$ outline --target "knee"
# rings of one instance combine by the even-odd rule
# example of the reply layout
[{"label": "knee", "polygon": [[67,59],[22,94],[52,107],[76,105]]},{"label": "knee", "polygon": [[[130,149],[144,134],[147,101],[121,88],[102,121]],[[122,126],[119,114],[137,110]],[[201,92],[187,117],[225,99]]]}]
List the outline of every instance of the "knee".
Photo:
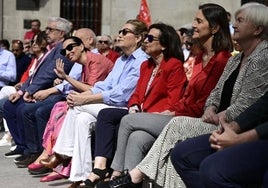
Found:
[{"label": "knee", "polygon": [[128,114],[122,117],[124,118],[121,119],[120,128],[123,127],[125,127],[129,129],[131,129],[136,124],[137,120],[136,118],[140,119],[140,117],[136,115],[138,115],[138,113],[133,113],[135,114]]},{"label": "knee", "polygon": [[106,108],[104,109],[102,109],[98,114],[97,119],[98,123],[100,121],[105,121],[111,119],[112,115],[112,110],[114,109]]},{"label": "knee", "polygon": [[129,122],[129,117],[131,116],[127,115],[125,116],[123,116],[120,123],[120,127],[122,129],[121,127],[125,127],[129,124],[128,120]]}]

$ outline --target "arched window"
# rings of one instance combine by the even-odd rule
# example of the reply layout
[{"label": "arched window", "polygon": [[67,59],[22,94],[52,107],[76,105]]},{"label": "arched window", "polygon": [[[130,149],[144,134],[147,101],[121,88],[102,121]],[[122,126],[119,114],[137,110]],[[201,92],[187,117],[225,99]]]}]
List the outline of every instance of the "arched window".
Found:
[{"label": "arched window", "polygon": [[83,28],[89,28],[93,30],[97,35],[101,34],[101,25],[102,5],[102,0],[61,0],[61,5],[60,16],[67,19],[73,23],[73,27],[74,29]]}]

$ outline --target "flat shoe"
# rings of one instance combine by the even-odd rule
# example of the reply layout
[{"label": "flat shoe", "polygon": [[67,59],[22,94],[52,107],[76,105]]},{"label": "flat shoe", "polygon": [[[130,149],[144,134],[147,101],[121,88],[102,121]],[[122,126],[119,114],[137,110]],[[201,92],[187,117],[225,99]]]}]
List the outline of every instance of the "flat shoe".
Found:
[{"label": "flat shoe", "polygon": [[65,178],[65,176],[58,174],[54,174],[56,175],[49,175],[45,176],[40,179],[40,182],[48,182],[56,180]]}]

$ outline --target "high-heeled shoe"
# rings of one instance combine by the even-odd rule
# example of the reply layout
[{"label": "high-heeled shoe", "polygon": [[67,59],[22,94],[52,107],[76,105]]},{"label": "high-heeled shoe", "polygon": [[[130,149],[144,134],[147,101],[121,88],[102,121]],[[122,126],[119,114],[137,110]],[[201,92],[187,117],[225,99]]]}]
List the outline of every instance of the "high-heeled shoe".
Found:
[{"label": "high-heeled shoe", "polygon": [[97,183],[106,179],[109,175],[109,169],[106,168],[102,170],[97,168],[95,168],[92,170],[92,174],[93,173],[98,176],[99,176],[99,178],[92,182],[90,179],[86,179],[83,183],[85,184],[83,185],[78,186],[78,188],[94,188]]},{"label": "high-heeled shoe", "polygon": [[40,160],[40,164],[41,164],[48,168],[52,169],[56,167],[60,164],[63,164],[64,168],[65,166],[66,168],[71,160],[71,157],[55,153],[47,159],[44,159]]},{"label": "high-heeled shoe", "polygon": [[123,174],[121,176],[117,177],[112,180],[108,181],[103,181],[98,183],[96,187],[99,188],[130,188],[141,188],[142,184],[142,182],[137,184],[134,184],[131,179],[131,177],[127,170],[125,170]]}]

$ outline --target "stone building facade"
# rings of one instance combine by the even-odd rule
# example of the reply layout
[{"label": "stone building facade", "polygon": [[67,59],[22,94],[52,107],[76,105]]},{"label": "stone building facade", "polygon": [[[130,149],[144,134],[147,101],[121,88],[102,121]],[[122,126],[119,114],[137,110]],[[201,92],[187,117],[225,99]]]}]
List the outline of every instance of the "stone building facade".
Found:
[{"label": "stone building facade", "polygon": [[[37,18],[42,22],[41,29],[45,28],[48,18],[52,16],[60,16],[60,0],[39,0],[39,10],[17,10],[16,7],[17,0],[0,0],[0,38],[5,38],[11,41],[13,39],[22,39],[26,30],[24,27],[24,21]],[[190,0],[186,1],[184,0],[147,0],[151,14],[152,22],[164,22],[178,28],[183,25],[192,21],[199,4],[210,2],[216,3],[221,5],[232,14],[241,4],[241,0],[215,0],[211,1],[207,0]],[[118,33],[117,32],[126,20],[135,18],[139,12],[140,0],[102,0],[101,25],[101,34],[109,34],[113,35]]]}]

